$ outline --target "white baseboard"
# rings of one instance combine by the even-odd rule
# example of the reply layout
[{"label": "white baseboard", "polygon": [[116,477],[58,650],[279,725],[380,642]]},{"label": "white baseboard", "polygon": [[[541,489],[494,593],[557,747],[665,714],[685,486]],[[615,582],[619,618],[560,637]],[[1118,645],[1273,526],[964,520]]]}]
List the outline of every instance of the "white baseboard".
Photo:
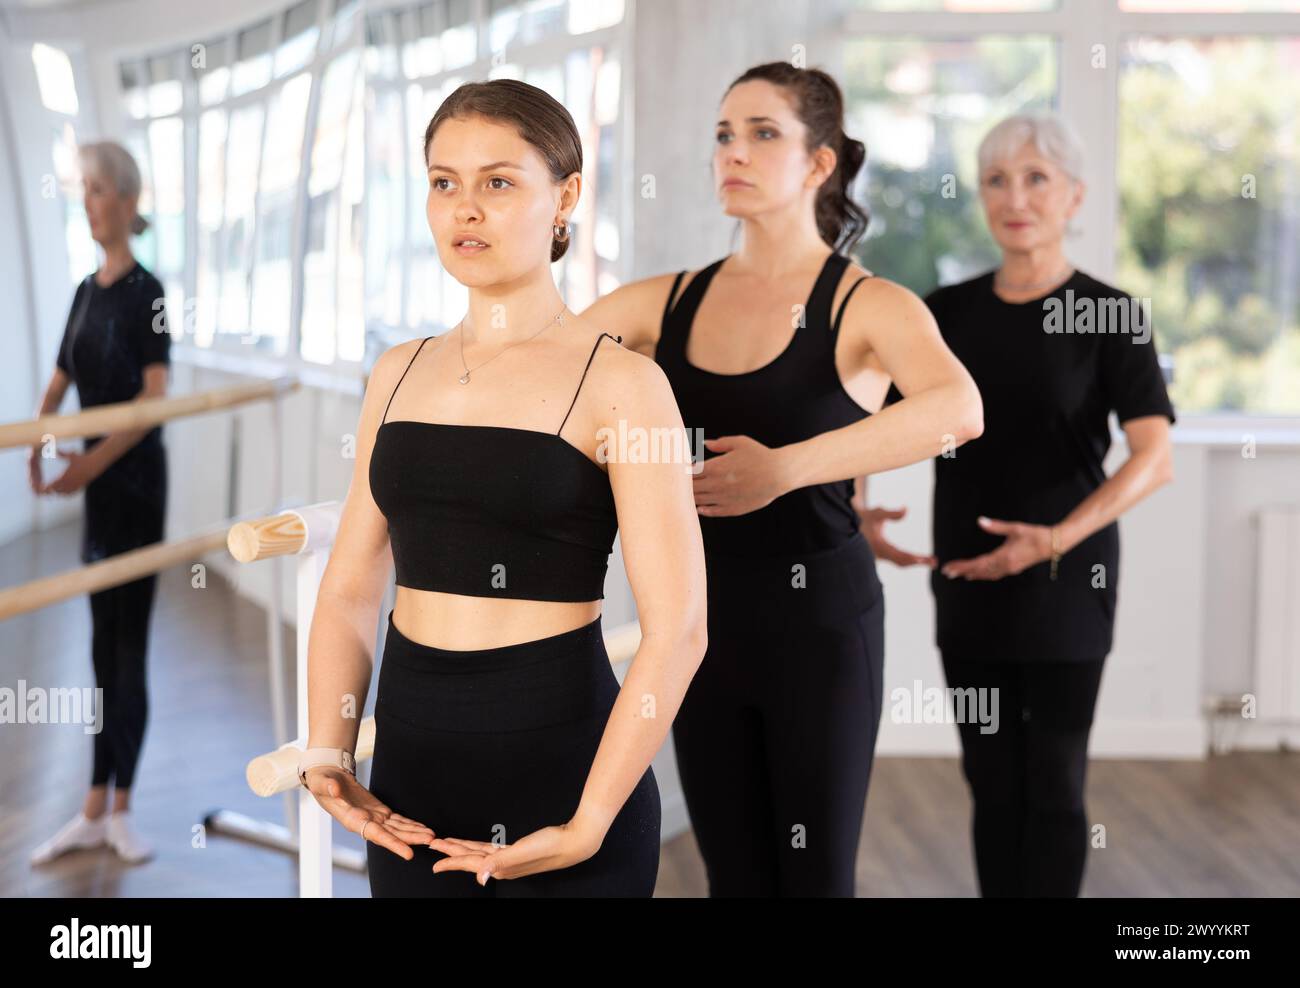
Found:
[{"label": "white baseboard", "polygon": [[[1205,721],[1194,719],[1159,723],[1120,721],[1099,721],[1094,724],[1090,738],[1090,758],[1204,760],[1209,750],[1209,735]],[[960,744],[956,726],[952,724],[894,724],[886,718],[882,721],[876,751],[881,757],[960,757]]]},{"label": "white baseboard", "polygon": [[1218,740],[1230,751],[1275,751],[1284,749],[1294,751],[1300,750],[1300,723],[1272,721],[1246,720],[1237,718],[1215,720],[1214,727]]}]

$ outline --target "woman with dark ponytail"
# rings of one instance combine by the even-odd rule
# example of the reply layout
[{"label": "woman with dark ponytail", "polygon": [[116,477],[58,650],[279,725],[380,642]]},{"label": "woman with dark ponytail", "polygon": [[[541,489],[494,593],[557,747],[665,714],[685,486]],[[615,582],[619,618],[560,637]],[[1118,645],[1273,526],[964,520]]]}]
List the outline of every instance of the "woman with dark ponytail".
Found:
[{"label": "woman with dark ponytail", "polygon": [[[865,158],[865,146],[844,134],[841,89],[826,72],[776,62],[752,67],[731,84],[721,102],[713,163],[716,190],[726,213],[742,221],[742,247],[687,278],[685,270],[630,284],[597,301],[588,318],[656,360],[671,383],[686,427],[706,448],[696,450],[695,500],[707,553],[708,649],[672,727],[687,808],[706,865],[711,896],[852,896],[858,844],[882,703],[884,601],[874,562],[852,502],[855,478],[926,459],[981,435],[983,406],[971,378],[947,348],[925,304],[907,289],[862,270],[844,254],[866,230],[868,215],[850,198],[851,185]],[[892,379],[905,399],[878,412]]]}]

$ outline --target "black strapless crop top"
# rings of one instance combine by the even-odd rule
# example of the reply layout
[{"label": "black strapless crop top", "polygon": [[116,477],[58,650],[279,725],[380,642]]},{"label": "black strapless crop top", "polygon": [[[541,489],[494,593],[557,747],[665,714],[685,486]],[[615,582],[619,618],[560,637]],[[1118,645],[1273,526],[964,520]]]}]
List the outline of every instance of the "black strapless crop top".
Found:
[{"label": "black strapless crop top", "polygon": [[[569,413],[556,433],[499,426],[460,425],[387,419],[387,405],[374,444],[368,474],[373,499],[387,519],[398,585],[414,589],[484,597],[560,601],[589,601],[603,598],[604,580],[618,525],[615,504],[607,473],[583,452],[560,436]],[[603,336],[598,337],[578,386],[579,392]],[[397,385],[405,376],[429,337],[421,343]]]}]

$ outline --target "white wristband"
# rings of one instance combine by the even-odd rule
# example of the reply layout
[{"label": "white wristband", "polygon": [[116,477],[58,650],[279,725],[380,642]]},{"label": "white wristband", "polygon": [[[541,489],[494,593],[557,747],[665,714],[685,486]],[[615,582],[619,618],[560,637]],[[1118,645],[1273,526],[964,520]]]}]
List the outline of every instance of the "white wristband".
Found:
[{"label": "white wristband", "polygon": [[299,758],[298,767],[298,776],[303,787],[307,785],[305,775],[307,768],[323,765],[327,765],[341,768],[355,776],[355,759],[353,753],[342,748],[312,747],[303,751]]}]

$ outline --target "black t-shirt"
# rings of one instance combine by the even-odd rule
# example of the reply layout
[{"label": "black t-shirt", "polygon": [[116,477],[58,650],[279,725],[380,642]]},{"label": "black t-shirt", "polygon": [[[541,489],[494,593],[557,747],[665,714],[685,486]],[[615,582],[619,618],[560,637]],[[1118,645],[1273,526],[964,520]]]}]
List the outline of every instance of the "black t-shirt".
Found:
[{"label": "black t-shirt", "polygon": [[[1111,650],[1118,581],[1119,543],[1117,522],[1104,527],[1063,555],[1053,582],[1048,561],[996,582],[948,578],[940,571],[947,562],[982,555],[1000,546],[1005,539],[979,528],[977,517],[1042,524],[1057,524],[1106,479],[1102,464],[1111,444],[1109,413],[1114,410],[1120,423],[1142,416],[1161,415],[1176,421],[1159,365],[1148,312],[1132,307],[1126,294],[1081,272],[1044,298],[1014,305],[996,297],[992,272],[935,291],[926,300],[949,347],[971,373],[984,404],[984,434],[936,459],[933,505],[933,552],[940,564],[930,576],[936,603],[938,648],[956,658],[1034,662],[1100,659]],[[885,403],[902,398],[893,387]]]},{"label": "black t-shirt", "polygon": [[[164,289],[157,278],[137,262],[131,270],[106,287],[98,285],[93,274],[86,277],[77,287],[56,362],[77,387],[81,408],[134,400],[144,387],[144,368],[151,363],[169,364],[171,339],[165,318]],[[145,450],[161,442],[161,425],[152,429],[140,444]],[[84,441],[87,451],[105,437],[91,436]],[[137,452],[134,446],[122,459]],[[121,458],[109,468],[118,468]]]}]

